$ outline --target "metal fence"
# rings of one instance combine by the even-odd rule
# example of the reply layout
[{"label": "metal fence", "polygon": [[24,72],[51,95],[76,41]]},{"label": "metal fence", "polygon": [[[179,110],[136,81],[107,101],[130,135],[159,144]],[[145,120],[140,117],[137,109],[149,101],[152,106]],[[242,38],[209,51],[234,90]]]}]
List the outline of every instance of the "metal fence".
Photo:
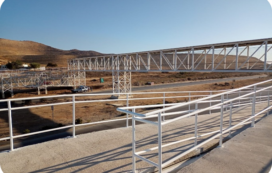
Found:
[{"label": "metal fence", "polygon": [[[143,92],[133,93],[119,94],[122,96],[112,98],[112,93],[90,94],[74,94],[64,95],[46,96],[22,98],[10,99],[0,100],[0,103],[6,103],[6,108],[0,108],[0,117],[2,112],[7,111],[8,113],[9,137],[0,138],[0,141],[10,140],[10,151],[14,151],[14,139],[16,139],[35,135],[49,132],[72,128],[72,137],[76,137],[76,127],[84,126],[101,124],[105,123],[122,121],[126,121],[125,125],[127,128],[132,118],[127,113],[125,118],[112,119],[94,122],[85,123],[81,124],[76,124],[76,104],[89,103],[96,103],[103,102],[101,103],[112,102],[125,102],[125,106],[133,105],[133,101],[150,100],[160,100],[162,104],[150,105],[143,106],[143,108],[148,108],[155,107],[159,108],[161,107],[166,108],[170,106],[176,105],[179,103],[166,103],[166,99],[172,99],[185,98],[189,101],[195,99],[226,91],[227,90],[220,90],[216,91],[186,91],[164,92]],[[12,112],[16,110],[21,110],[26,109],[48,107],[62,105],[67,105],[72,104],[72,115],[68,115],[72,117],[72,124],[61,127],[38,131],[25,134],[14,135],[13,130],[13,119]],[[66,98],[70,99],[70,101],[46,104],[33,105],[21,106],[12,106],[12,102],[28,100],[47,99],[52,98]],[[97,96],[110,96],[105,99],[96,99],[92,98]],[[182,111],[185,113],[193,111],[189,107],[187,111]],[[80,100],[84,97],[90,98],[89,100]],[[157,95],[152,97],[145,95]],[[155,116],[150,116],[145,118],[151,118]],[[211,103],[217,100],[210,100]],[[176,96],[170,96],[174,94]]]},{"label": "metal fence", "polygon": [[[133,168],[133,172],[136,172],[136,160],[137,158],[150,164],[156,167],[160,173],[162,169],[171,163],[204,145],[219,137],[219,146],[222,147],[223,139],[223,135],[230,132],[230,131],[239,126],[243,125],[250,122],[253,128],[255,124],[255,117],[269,111],[272,107],[270,104],[270,91],[272,86],[267,84],[272,81],[271,79],[266,81],[247,86],[219,93],[195,100],[184,103],[180,103],[175,105],[156,110],[143,114],[136,112],[136,109],[142,108],[147,106],[134,106],[118,108],[118,111],[132,115],[132,132]],[[194,136],[192,137],[168,143],[162,145],[162,126],[190,116],[195,116],[194,123],[195,128],[194,131]],[[150,148],[143,151],[136,152],[136,144],[135,133],[136,129],[135,122],[140,122],[154,125],[158,130],[158,143],[157,147]],[[217,125],[221,128],[216,131],[212,131],[201,135],[201,137],[205,136],[214,135],[198,144],[198,138],[201,138],[198,134],[198,114],[208,111],[214,110],[215,109],[220,109],[220,124]],[[194,146],[180,154],[171,158],[164,162],[162,160],[162,148],[172,146],[189,140],[194,140]],[[232,124],[232,108],[243,106],[241,105],[246,105],[251,106],[252,112],[251,117],[242,120],[236,124]],[[143,157],[142,154],[148,152],[158,150],[158,162],[156,163]],[[229,123],[227,128],[223,128],[223,111],[229,109]],[[255,108],[257,103],[267,103],[267,107],[259,112],[255,113]],[[198,109],[198,105],[203,102],[207,102],[211,104],[204,109]],[[165,121],[165,117],[171,115],[181,115],[176,118],[168,119],[170,120]],[[188,111],[176,111],[174,110],[183,108],[188,106]],[[155,117],[158,119],[154,121],[147,120],[145,119],[151,117]],[[195,106],[195,110],[189,110],[191,105]],[[259,87],[262,85],[266,85],[268,86],[263,87]],[[227,97],[232,94],[232,98]],[[259,95],[265,92],[265,95]]]}]

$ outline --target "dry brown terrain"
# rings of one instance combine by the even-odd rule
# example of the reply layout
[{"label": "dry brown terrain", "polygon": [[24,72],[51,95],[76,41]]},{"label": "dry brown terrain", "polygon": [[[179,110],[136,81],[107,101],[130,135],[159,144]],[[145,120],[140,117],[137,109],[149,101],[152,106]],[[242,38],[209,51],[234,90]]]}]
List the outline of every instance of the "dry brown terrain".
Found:
[{"label": "dry brown terrain", "polygon": [[67,67],[67,60],[79,57],[86,56],[94,56],[101,55],[101,53],[93,51],[82,51],[74,49],[72,50],[62,50],[58,49],[39,43],[31,41],[17,41],[5,39],[0,38],[0,64],[5,64],[9,61],[18,60],[20,60],[25,63],[30,63],[37,62],[43,64],[41,65],[45,65],[50,62],[52,63],[56,63],[61,67]]}]

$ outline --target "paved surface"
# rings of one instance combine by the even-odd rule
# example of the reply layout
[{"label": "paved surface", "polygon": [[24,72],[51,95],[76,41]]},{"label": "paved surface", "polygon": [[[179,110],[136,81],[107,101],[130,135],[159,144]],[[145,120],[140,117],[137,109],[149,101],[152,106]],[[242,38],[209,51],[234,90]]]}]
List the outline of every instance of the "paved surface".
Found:
[{"label": "paved surface", "polygon": [[[262,77],[266,77],[268,75],[254,75],[254,76],[236,77],[227,78],[219,79],[201,80],[200,81],[182,82],[178,83],[160,84],[158,84],[150,86],[133,86],[132,89],[133,92],[140,91],[151,90],[156,89],[171,88],[175,87],[188,86],[197,85],[213,83],[224,82],[232,81],[233,79],[238,80],[254,79]],[[112,93],[112,89],[110,90],[105,90],[97,92],[88,92],[91,93]]]},{"label": "paved surface", "polygon": [[[60,139],[20,148],[12,152],[6,152],[0,153],[0,165],[5,173],[30,172],[45,172],[49,173],[58,172],[93,172],[97,173],[102,172],[131,172],[131,127],[128,128],[120,128],[79,135],[75,138]],[[163,143],[166,143],[183,139],[194,136],[194,117],[188,117],[163,126]],[[144,150],[152,147],[157,146],[157,128],[152,125],[144,124],[136,126],[137,147],[137,151]],[[198,116],[198,135],[219,129],[219,123],[220,119],[219,113]],[[164,161],[180,153],[193,146],[194,141],[188,141],[183,143],[174,145],[163,149],[163,159]],[[246,109],[243,107],[233,109],[233,125],[250,116],[251,108]],[[149,159],[154,162],[157,162],[157,151],[153,151],[142,155],[144,157]],[[137,165],[137,169],[142,171],[152,168],[149,164],[138,160]],[[229,117],[229,113],[225,111],[224,118],[224,128],[228,127]],[[256,107],[256,112],[267,106],[267,104],[263,104]],[[218,143],[218,139],[214,139],[207,147]],[[210,136],[199,138],[200,142]],[[238,130],[235,130],[231,133],[236,134]]]},{"label": "paved surface", "polygon": [[213,150],[209,153],[204,156],[193,163],[180,170],[178,173],[231,173],[268,173],[272,168],[272,114],[262,120],[253,128],[249,128],[225,143],[223,148],[217,148]]}]

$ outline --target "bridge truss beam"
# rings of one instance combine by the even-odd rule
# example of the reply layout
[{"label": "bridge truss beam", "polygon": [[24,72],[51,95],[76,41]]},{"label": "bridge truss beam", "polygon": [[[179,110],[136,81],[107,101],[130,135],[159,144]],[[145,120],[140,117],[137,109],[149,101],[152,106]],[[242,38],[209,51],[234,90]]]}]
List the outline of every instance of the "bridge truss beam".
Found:
[{"label": "bridge truss beam", "polygon": [[2,97],[3,99],[4,97],[4,93],[8,91],[13,97],[13,92],[14,88],[37,88],[39,93],[40,88],[41,89],[47,89],[47,87],[65,87],[69,86],[74,87],[81,85],[86,85],[86,76],[85,71],[58,71],[60,70],[54,71],[28,71],[24,70],[20,71],[14,71],[10,70],[12,71],[5,71],[0,73],[0,86]]},{"label": "bridge truss beam", "polygon": [[[128,79],[128,72],[272,72],[271,64],[272,58],[272,38],[242,41],[195,46],[176,48],[138,52],[120,54],[108,55],[93,57],[78,58],[68,61],[68,69],[81,71],[112,72],[113,74],[113,92],[118,93],[127,92],[126,85],[122,85],[120,78]],[[116,88],[116,82],[118,83]]]}]

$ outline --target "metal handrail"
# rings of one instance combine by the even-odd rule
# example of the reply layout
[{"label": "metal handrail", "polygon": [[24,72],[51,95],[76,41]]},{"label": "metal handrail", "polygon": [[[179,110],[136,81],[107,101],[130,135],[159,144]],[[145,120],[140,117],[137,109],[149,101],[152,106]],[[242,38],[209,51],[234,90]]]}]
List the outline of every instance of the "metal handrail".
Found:
[{"label": "metal handrail", "polygon": [[[155,122],[148,120],[143,121],[140,119],[135,117],[135,108],[140,108],[145,106],[134,106],[118,108],[117,110],[121,112],[128,111],[128,109],[132,109],[132,125],[133,123],[132,131],[133,141],[132,139],[133,147],[133,172],[137,171],[136,170],[136,164],[135,157],[140,159],[149,163],[148,159],[141,157],[137,157],[141,154],[154,150],[158,150],[158,164],[151,164],[156,167],[157,167],[159,172],[162,173],[162,168],[168,165],[177,159],[183,156],[205,144],[220,136],[219,143],[220,148],[223,144],[223,135],[238,126],[243,125],[250,123],[254,128],[255,122],[255,117],[265,112],[268,112],[272,107],[270,104],[270,93],[266,96],[256,96],[257,93],[261,93],[263,91],[271,91],[272,86],[262,87],[257,90],[257,86],[263,84],[267,83],[272,81],[272,79],[265,81],[261,82],[229,91],[209,96],[199,99],[171,106],[143,114],[144,118],[153,117],[157,117],[159,121]],[[189,138],[176,141],[162,145],[162,126],[181,119],[185,118],[191,116],[195,116],[195,136]],[[135,143],[135,121],[140,121],[148,124],[152,124],[157,126],[158,130],[158,146],[141,151],[136,152]],[[197,133],[198,129],[197,126],[197,118],[198,114],[216,108],[221,108],[220,121],[220,130],[215,131],[203,134],[200,137]],[[164,163],[162,161],[162,148],[175,144],[194,139],[194,147],[174,157],[169,159]],[[252,105],[252,116],[242,121],[235,125],[232,125],[232,108],[235,106],[235,101],[240,101],[236,105]],[[167,111],[179,108],[186,106],[190,106],[191,104],[195,104],[195,110],[191,112],[187,111],[186,114],[166,121],[161,121],[164,116],[169,115],[176,115],[182,112],[177,112],[164,113]],[[226,105],[230,110],[230,114],[229,127],[224,129],[223,128],[223,112]],[[202,102],[211,102],[212,98],[221,97],[220,103],[214,104],[202,109],[198,109],[198,104]],[[255,113],[255,107],[256,103],[261,103],[266,101],[268,104],[267,108],[264,109],[257,113]],[[198,144],[197,141],[198,138],[204,136],[210,135],[212,134],[216,134],[211,137]],[[239,92],[239,96],[234,98],[230,98],[225,99],[223,95],[227,95],[231,94],[236,93]],[[253,100],[248,103],[241,103],[241,100],[249,100]],[[241,94],[245,89],[249,91],[242,95]],[[263,100],[263,98],[267,98],[267,100]],[[259,101],[255,100],[259,98]],[[218,102],[218,100],[215,101]]]}]

